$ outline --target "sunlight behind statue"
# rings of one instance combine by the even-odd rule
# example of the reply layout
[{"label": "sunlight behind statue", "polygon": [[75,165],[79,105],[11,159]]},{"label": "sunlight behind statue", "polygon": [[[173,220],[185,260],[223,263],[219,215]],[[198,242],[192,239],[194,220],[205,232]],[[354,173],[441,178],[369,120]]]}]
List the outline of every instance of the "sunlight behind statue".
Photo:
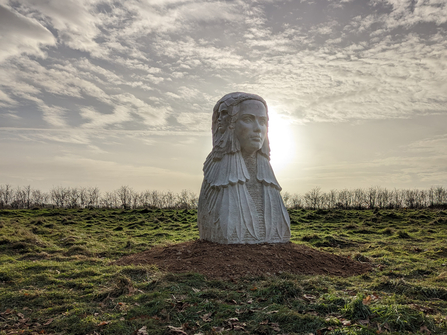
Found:
[{"label": "sunlight behind statue", "polygon": [[266,102],[258,95],[239,92],[234,92],[226,95],[217,102],[213,110],[212,123],[213,147],[204,164],[204,178],[199,199],[198,210],[198,225],[201,239],[227,244],[243,243],[250,244],[267,242],[272,243],[282,243],[290,241],[290,219],[280,194],[281,189],[275,177],[269,161],[270,151],[268,136],[268,110]]}]

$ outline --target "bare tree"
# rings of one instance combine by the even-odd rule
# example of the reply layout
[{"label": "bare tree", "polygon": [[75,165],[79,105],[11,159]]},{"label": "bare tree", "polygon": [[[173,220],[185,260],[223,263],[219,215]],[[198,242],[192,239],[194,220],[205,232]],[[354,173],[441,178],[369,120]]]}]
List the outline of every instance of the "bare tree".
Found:
[{"label": "bare tree", "polygon": [[400,195],[403,193],[396,189],[395,188],[392,192],[392,202],[390,208],[402,208],[403,206],[402,196]]},{"label": "bare tree", "polygon": [[437,205],[441,205],[447,203],[447,192],[443,187],[439,186],[438,186],[434,188],[434,204]]},{"label": "bare tree", "polygon": [[353,198],[353,204],[354,208],[359,209],[366,207],[366,202],[367,204],[365,193],[362,189],[358,188],[352,192]]},{"label": "bare tree", "polygon": [[114,190],[113,192],[106,192],[104,196],[104,197],[101,198],[101,206],[107,208],[117,208],[118,206],[118,202],[119,202],[117,194]]},{"label": "bare tree", "polygon": [[429,205],[431,207],[433,207],[435,202],[435,196],[434,191],[435,193],[435,189],[432,185],[428,191],[428,195]]},{"label": "bare tree", "polygon": [[290,208],[295,209],[302,208],[303,206],[303,200],[301,196],[297,194],[293,194],[290,200]]},{"label": "bare tree", "polygon": [[13,198],[14,192],[12,186],[8,184],[6,184],[0,186],[0,198],[1,196],[0,203],[2,207],[2,208],[6,207],[9,205]]},{"label": "bare tree", "polygon": [[66,207],[68,200],[69,195],[70,193],[70,189],[59,186],[54,188],[50,191],[51,200],[56,207],[62,208]]},{"label": "bare tree", "polygon": [[403,206],[406,208],[415,208],[416,206],[416,195],[415,190],[414,190],[406,189],[408,190],[403,190],[404,194],[403,199],[404,197]]},{"label": "bare tree", "polygon": [[32,190],[31,197],[31,202],[32,206],[40,207],[43,201],[42,200],[42,192],[39,190]]},{"label": "bare tree", "polygon": [[25,196],[20,187],[19,185],[13,193],[13,196],[10,202],[11,207],[15,209],[24,208]]},{"label": "bare tree", "polygon": [[285,193],[281,193],[282,198],[285,206],[286,208],[290,208],[290,206],[291,194],[288,192],[283,192]]},{"label": "bare tree", "polygon": [[378,188],[376,187],[370,187],[367,192],[367,197],[366,195],[367,201],[367,207],[371,209],[376,207],[377,197],[377,192]]},{"label": "bare tree", "polygon": [[351,195],[351,191],[348,190],[348,189],[344,189],[338,193],[338,200],[337,207],[343,208],[347,209],[351,207],[351,200],[352,202]]},{"label": "bare tree", "polygon": [[39,190],[32,190],[31,195],[31,202],[33,206],[44,207],[46,202],[48,201],[48,194]]},{"label": "bare tree", "polygon": [[188,209],[197,208],[197,204],[198,200],[196,194],[187,190],[182,190],[178,197],[177,198],[177,202],[175,205],[175,207],[183,209]]},{"label": "bare tree", "polygon": [[141,198],[140,193],[136,192],[132,192],[131,195],[131,205],[133,209],[135,209],[141,206]]},{"label": "bare tree", "polygon": [[198,202],[199,198],[197,194],[193,192],[189,192],[190,197],[189,198],[190,205],[190,209],[197,209],[198,205]]},{"label": "bare tree", "polygon": [[122,186],[117,190],[116,191],[117,195],[120,202],[120,206],[125,209],[130,208],[133,191],[129,186]]},{"label": "bare tree", "polygon": [[100,191],[98,187],[91,187],[87,189],[88,199],[87,205],[90,207],[99,207],[100,201]]},{"label": "bare tree", "polygon": [[152,192],[150,191],[143,191],[145,192],[141,192],[140,197],[142,206],[146,208],[150,208],[155,207],[153,203]]},{"label": "bare tree", "polygon": [[85,208],[88,202],[88,195],[87,190],[85,187],[81,187],[78,189],[79,197],[79,205],[81,208]]},{"label": "bare tree", "polygon": [[163,208],[175,208],[176,206],[176,196],[173,192],[169,191],[163,195],[164,204]]},{"label": "bare tree", "polygon": [[20,208],[25,208],[29,209],[31,205],[31,187],[30,185],[19,188],[18,187],[17,192],[21,194],[20,195],[21,201]]},{"label": "bare tree", "polygon": [[80,193],[80,191],[76,188],[68,188],[67,203],[68,207],[72,208],[76,208],[79,207]]},{"label": "bare tree", "polygon": [[385,188],[384,189],[380,188],[379,190],[378,188],[377,200],[379,208],[387,208],[389,207],[390,197],[389,191]]},{"label": "bare tree", "polygon": [[338,195],[338,191],[333,189],[331,190],[330,190],[327,196],[327,202],[328,208],[335,208],[337,201]]},{"label": "bare tree", "polygon": [[163,196],[161,193],[161,192],[155,190],[150,194],[152,194],[152,198],[153,206],[157,208],[163,208],[164,203],[163,200]]},{"label": "bare tree", "polygon": [[426,190],[421,190],[420,195],[420,201],[421,207],[428,207],[429,205],[429,192]]},{"label": "bare tree", "polygon": [[320,207],[321,197],[321,191],[320,187],[315,187],[304,195],[304,201],[306,205],[306,207],[308,207],[312,209],[316,209]]}]

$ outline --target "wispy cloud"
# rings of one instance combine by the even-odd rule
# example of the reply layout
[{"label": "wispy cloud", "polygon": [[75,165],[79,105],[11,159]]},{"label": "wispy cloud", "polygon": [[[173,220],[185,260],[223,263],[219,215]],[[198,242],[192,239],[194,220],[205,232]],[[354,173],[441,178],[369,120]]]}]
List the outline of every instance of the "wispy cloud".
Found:
[{"label": "wispy cloud", "polygon": [[93,54],[99,54],[101,53],[95,38],[100,32],[98,26],[99,22],[99,18],[94,15],[94,8],[98,1],[83,0],[79,1],[50,1],[28,0],[23,0],[15,9],[20,13],[26,14],[32,17],[38,18],[57,31],[58,38],[59,42],[64,44],[73,49],[89,52]]},{"label": "wispy cloud", "polygon": [[12,10],[8,7],[1,3],[0,4],[0,26],[2,46],[0,49],[0,62],[10,57],[16,56],[23,53],[31,55],[37,55],[41,57],[45,57],[45,47],[50,46],[54,46],[56,43],[56,39],[51,32],[35,19],[22,15]]},{"label": "wispy cloud", "polygon": [[5,107],[10,106],[16,104],[16,101],[15,101],[9,97],[9,95],[4,92],[0,90],[0,107]]}]

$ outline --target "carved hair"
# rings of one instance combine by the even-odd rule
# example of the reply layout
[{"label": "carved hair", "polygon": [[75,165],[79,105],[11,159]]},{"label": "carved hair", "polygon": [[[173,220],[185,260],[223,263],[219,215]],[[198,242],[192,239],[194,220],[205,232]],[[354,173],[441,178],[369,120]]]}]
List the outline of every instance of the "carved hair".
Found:
[{"label": "carved hair", "polygon": [[[214,159],[221,159],[223,154],[234,153],[241,150],[239,142],[234,133],[234,129],[239,113],[239,106],[243,101],[254,100],[262,102],[266,109],[267,119],[268,117],[268,107],[266,101],[261,97],[255,94],[240,92],[234,92],[225,95],[217,102],[213,109],[212,124],[213,145]],[[219,122],[218,122],[220,114],[225,111],[227,112],[229,119],[228,126],[224,129],[223,133],[219,133]],[[268,136],[268,131],[267,133],[262,147],[259,152],[269,159],[270,157],[270,150]]]}]

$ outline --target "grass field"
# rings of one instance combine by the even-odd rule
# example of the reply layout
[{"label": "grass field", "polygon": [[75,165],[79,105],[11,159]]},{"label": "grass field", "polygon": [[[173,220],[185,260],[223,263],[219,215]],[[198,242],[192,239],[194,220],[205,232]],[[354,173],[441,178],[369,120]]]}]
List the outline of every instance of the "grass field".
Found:
[{"label": "grass field", "polygon": [[196,211],[148,209],[130,210],[94,209],[37,209],[33,210],[0,210],[0,334],[215,334],[219,333],[252,334],[447,334],[447,210],[290,210],[292,225],[292,241],[373,264],[373,272],[360,276],[347,278],[282,274],[268,277],[244,278],[234,281],[209,280],[199,273],[173,274],[162,272],[154,266],[117,266],[110,263],[122,256],[146,250],[154,245],[174,243],[198,238]]}]

